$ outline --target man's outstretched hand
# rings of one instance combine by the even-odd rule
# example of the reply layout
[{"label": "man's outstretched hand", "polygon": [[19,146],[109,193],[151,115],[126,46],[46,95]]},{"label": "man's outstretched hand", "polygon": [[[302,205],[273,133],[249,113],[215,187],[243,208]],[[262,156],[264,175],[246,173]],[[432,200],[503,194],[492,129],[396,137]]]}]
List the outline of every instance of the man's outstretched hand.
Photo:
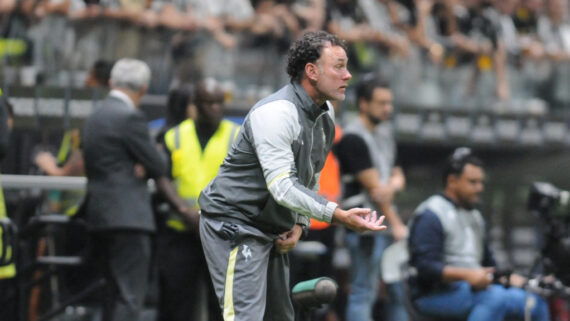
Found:
[{"label": "man's outstretched hand", "polygon": [[341,224],[353,230],[358,232],[371,231],[381,231],[387,228],[385,225],[382,225],[385,217],[383,216],[377,217],[376,211],[372,211],[366,208],[353,208],[345,211],[337,207],[333,214],[332,223],[336,223]]}]

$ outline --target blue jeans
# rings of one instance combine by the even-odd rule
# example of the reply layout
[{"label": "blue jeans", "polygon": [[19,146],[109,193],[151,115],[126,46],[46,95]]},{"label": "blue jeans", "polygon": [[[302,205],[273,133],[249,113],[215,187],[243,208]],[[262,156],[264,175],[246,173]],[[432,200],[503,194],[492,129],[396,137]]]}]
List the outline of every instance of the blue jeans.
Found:
[{"label": "blue jeans", "polygon": [[[351,261],[351,291],[348,296],[348,300],[346,310],[346,321],[368,321],[371,319],[372,309],[377,297],[378,282],[380,279],[382,254],[386,247],[391,244],[392,240],[390,235],[378,233],[368,236],[362,236],[357,233],[347,232],[345,242],[350,253]],[[386,311],[385,320],[396,321],[405,321],[408,319],[403,302],[403,292],[401,283],[395,283],[391,284],[387,284],[390,300],[386,305]]]},{"label": "blue jeans", "polygon": [[447,289],[416,299],[414,303],[419,312],[431,316],[447,318],[461,318],[470,321],[499,321],[507,318],[524,320],[525,312],[525,306],[528,299],[533,302],[531,311],[532,321],[546,321],[550,320],[548,307],[544,299],[536,295],[523,290],[519,288],[506,288],[500,285],[492,285],[483,290],[478,291],[472,290],[471,286],[465,281],[459,281],[450,284]]}]

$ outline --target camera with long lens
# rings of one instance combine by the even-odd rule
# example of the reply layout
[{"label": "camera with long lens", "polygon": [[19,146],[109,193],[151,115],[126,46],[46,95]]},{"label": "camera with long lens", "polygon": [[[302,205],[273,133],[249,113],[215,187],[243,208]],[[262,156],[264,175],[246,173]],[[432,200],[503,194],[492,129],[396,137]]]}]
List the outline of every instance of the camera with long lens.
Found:
[{"label": "camera with long lens", "polygon": [[531,213],[542,221],[544,226],[543,237],[543,243],[540,256],[535,265],[541,267],[541,276],[549,276],[550,279],[541,279],[540,283],[546,280],[551,280],[550,283],[535,284],[542,289],[549,289],[556,294],[570,295],[570,196],[570,192],[565,190],[560,189],[550,183],[542,182],[536,182],[532,184],[528,200],[528,208]]}]

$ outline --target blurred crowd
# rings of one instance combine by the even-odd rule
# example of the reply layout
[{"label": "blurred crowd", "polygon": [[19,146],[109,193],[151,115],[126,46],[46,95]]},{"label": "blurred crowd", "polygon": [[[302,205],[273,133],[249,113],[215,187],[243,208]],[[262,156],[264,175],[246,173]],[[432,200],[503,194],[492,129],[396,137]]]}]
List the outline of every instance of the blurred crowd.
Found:
[{"label": "blurred crowd", "polygon": [[222,0],[1,0],[0,5],[0,31],[3,43],[0,47],[3,85],[22,84],[82,87],[88,68],[100,59],[115,61],[123,57],[135,57],[146,61],[152,69],[151,93],[166,94],[173,84],[208,77],[220,78],[226,91],[237,101],[253,101],[287,82],[282,72],[289,43],[308,30],[327,30],[338,35],[349,43],[349,63],[356,80],[363,73],[374,71],[389,79],[401,103],[430,107],[447,106],[523,109],[570,106],[570,25],[569,0]]}]

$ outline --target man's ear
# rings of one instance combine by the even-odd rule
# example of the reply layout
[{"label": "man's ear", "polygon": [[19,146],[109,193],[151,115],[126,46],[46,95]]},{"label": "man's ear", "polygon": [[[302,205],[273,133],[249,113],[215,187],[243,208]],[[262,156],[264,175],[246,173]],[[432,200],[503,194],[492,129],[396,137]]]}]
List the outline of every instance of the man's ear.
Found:
[{"label": "man's ear", "polygon": [[147,84],[146,86],[144,86],[140,89],[139,93],[140,97],[144,96],[146,94],[149,87]]},{"label": "man's ear", "polygon": [[308,78],[313,81],[317,81],[319,77],[319,67],[314,63],[307,63],[305,66],[305,73],[307,77]]},{"label": "man's ear", "polygon": [[368,101],[366,99],[360,98],[358,101],[358,110],[361,111],[366,111],[368,107]]},{"label": "man's ear", "polygon": [[458,179],[459,179],[459,175],[455,174],[450,174],[447,176],[446,183],[447,183],[446,186],[454,186]]}]

